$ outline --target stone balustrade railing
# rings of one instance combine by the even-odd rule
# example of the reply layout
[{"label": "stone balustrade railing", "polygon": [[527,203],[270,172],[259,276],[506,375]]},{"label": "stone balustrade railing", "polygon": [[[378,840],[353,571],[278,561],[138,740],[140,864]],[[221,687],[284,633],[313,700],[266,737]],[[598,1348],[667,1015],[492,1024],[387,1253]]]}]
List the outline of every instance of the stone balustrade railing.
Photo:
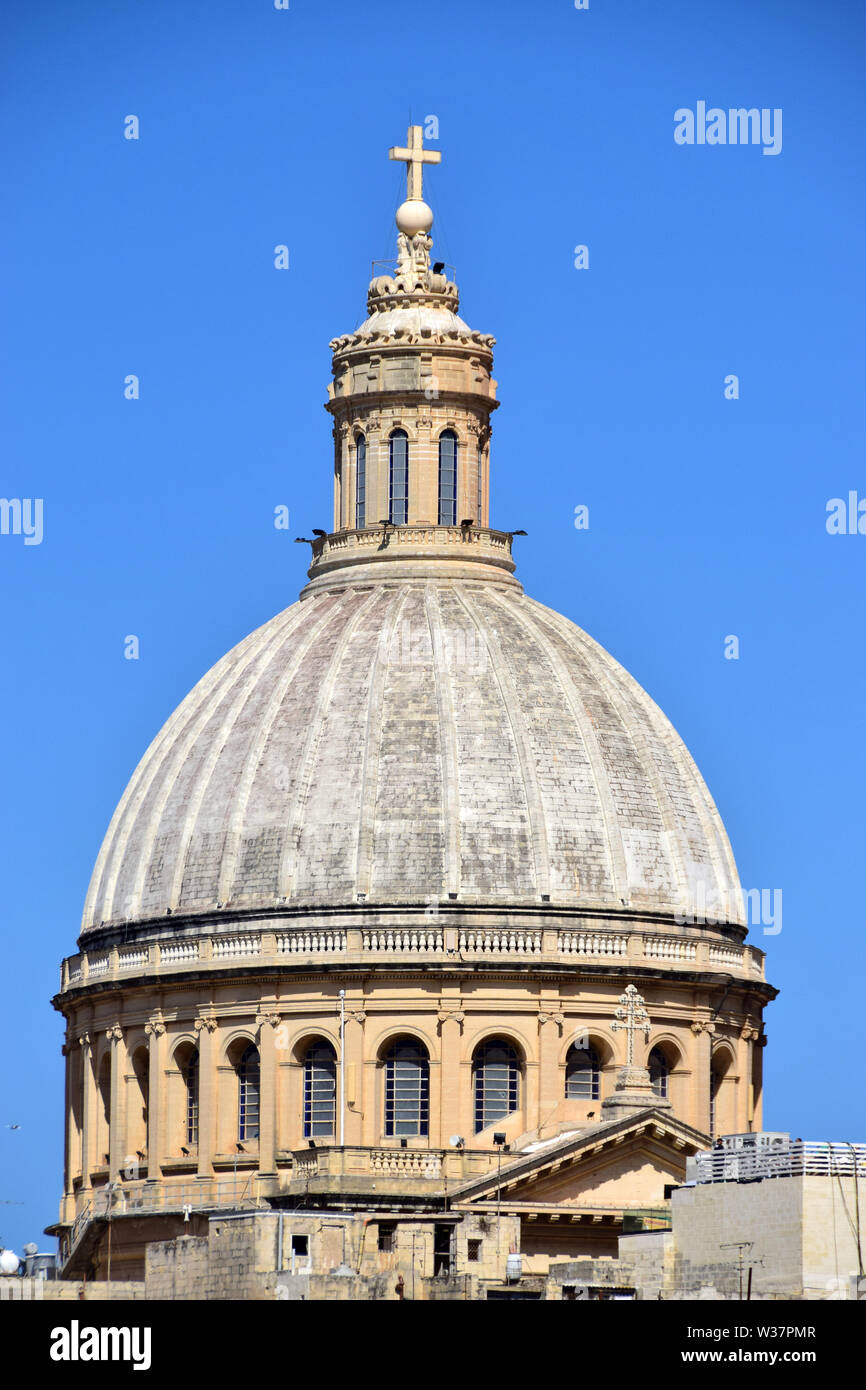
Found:
[{"label": "stone balustrade railing", "polygon": [[559,949],[562,954],[585,957],[608,957],[625,956],[627,952],[627,936],[623,934],[609,934],[585,932],[572,932],[567,931],[559,933]]},{"label": "stone balustrade railing", "polygon": [[543,947],[542,931],[502,930],[488,929],[477,931],[459,931],[459,948],[462,952],[501,955],[540,955]]},{"label": "stone balustrade railing", "polygon": [[439,952],[443,951],[443,932],[434,930],[384,930],[362,931],[362,947],[363,951],[409,954],[418,953]]},{"label": "stone balustrade railing", "polygon": [[446,924],[416,927],[263,929],[171,940],[83,953],[66,959],[61,966],[61,991],[82,987],[91,981],[124,980],[135,973],[159,975],[176,971],[224,969],[227,964],[246,962],[269,966],[341,956],[350,965],[368,958],[440,960],[444,965],[462,961],[530,960],[538,962],[601,963],[663,966],[673,969],[722,969],[737,975],[764,980],[763,952],[754,947],[659,932],[532,928],[450,927]]},{"label": "stone balustrade railing", "polygon": [[369,1157],[371,1171],[392,1174],[407,1174],[433,1178],[439,1177],[442,1171],[442,1155],[434,1151],[417,1151],[397,1149],[372,1150]]},{"label": "stone balustrade railing", "polygon": [[341,930],[312,932],[301,929],[277,934],[276,943],[278,954],[314,955],[341,952],[346,950],[346,932]]},{"label": "stone balustrade railing", "polygon": [[476,527],[469,528],[437,526],[426,524],[407,524],[388,528],[387,535],[378,527],[342,530],[315,539],[312,544],[313,560],[323,560],[353,551],[380,551],[385,543],[388,548],[401,549],[429,546],[439,549],[450,547],[457,551],[492,549],[510,555],[512,538],[511,533],[490,528]]},{"label": "stone balustrade railing", "polygon": [[697,943],[693,941],[688,941],[672,936],[650,936],[645,938],[645,952],[648,958],[655,960],[661,959],[688,962],[695,962],[697,954]]}]

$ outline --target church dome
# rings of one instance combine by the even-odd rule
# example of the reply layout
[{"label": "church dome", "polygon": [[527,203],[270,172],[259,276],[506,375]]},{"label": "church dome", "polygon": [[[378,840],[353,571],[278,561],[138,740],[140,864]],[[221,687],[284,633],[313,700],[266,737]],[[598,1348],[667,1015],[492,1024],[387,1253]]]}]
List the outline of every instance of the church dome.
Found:
[{"label": "church dome", "polygon": [[655,703],[613,658],[573,623],[522,594],[515,582],[397,578],[364,587],[344,570],[340,587],[310,593],[235,646],[195,687],[148,748],[118,807],[93,874],[82,927],[221,910],[430,903],[539,905],[685,915],[723,903],[719,918],[740,921],[736,869],[720,816],[688,751]]}]

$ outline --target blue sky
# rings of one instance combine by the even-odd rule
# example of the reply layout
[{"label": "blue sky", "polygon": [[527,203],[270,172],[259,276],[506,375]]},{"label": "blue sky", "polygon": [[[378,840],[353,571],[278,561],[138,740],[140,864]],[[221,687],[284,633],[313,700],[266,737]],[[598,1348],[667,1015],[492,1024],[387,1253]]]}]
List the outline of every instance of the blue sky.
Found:
[{"label": "blue sky", "polygon": [[[826,501],[866,487],[863,447],[864,10],[852,3],[595,0],[581,13],[568,0],[407,6],[383,2],[234,0],[8,3],[4,5],[0,252],[5,282],[2,496],[44,499],[43,543],[0,534],[3,654],[3,1078],[0,1126],[0,1242],[20,1248],[56,1216],[62,1170],[62,1020],[50,1007],[61,957],[73,951],[88,877],[113,808],[147,743],[193,683],[234,643],[298,596],[307,554],[291,537],[330,523],[329,339],[362,320],[371,259],[392,256],[402,171],[385,157],[413,120],[438,116],[443,163],[427,177],[436,254],[457,266],[464,317],[495,337],[500,400],[492,444],[493,523],[530,532],[519,548],[520,576],[530,594],[567,614],[611,651],[660,703],[691,749],[725,820],[745,885],[783,890],[783,932],[760,943],[781,998],[768,1009],[765,1125],[810,1138],[866,1139],[862,1055],[865,536],[828,536]],[[766,157],[758,146],[677,146],[673,112],[697,104],[783,109],[783,151]],[[278,503],[292,511],[288,534],[271,524]],[[274,270],[273,247],[290,246],[290,270]],[[140,376],[140,400],[123,399],[126,374]],[[125,635],[140,637],[140,660],[124,660]],[[126,115],[140,117],[140,140],[122,138]],[[740,660],[723,659],[726,635],[740,637]],[[575,505],[590,507],[590,529],[574,530]],[[589,246],[589,270],[574,269],[574,245]],[[727,374],[740,377],[740,399],[724,399]]]}]

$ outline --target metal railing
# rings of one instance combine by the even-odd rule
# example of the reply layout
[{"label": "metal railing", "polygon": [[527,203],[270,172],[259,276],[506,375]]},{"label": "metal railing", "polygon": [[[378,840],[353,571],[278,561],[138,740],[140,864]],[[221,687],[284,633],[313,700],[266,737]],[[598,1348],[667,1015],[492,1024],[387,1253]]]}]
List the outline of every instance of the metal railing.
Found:
[{"label": "metal railing", "polygon": [[[866,1144],[842,1142],[787,1140],[770,1147],[759,1143],[738,1148],[720,1146],[708,1151],[700,1151],[687,1163],[687,1180],[701,1184],[731,1181],[748,1181],[764,1178],[797,1176],[866,1177]],[[744,1141],[753,1137],[759,1142],[762,1136],[743,1136]]]},{"label": "metal railing", "polygon": [[183,1212],[185,1208],[195,1211],[232,1207],[248,1208],[261,1206],[261,1198],[252,1186],[258,1174],[253,1173],[241,1178],[208,1178],[185,1183],[157,1182],[111,1183],[94,1190],[90,1197],[82,1198],[83,1204],[67,1234],[61,1237],[61,1261],[66,1264],[93,1221],[133,1215],[145,1215],[162,1212]]}]

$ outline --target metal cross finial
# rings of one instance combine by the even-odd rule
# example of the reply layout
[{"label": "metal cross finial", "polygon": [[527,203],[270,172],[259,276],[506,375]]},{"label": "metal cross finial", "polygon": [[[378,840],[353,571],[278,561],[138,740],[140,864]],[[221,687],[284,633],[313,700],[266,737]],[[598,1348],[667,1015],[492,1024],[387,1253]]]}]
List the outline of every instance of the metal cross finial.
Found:
[{"label": "metal cross finial", "polygon": [[612,1031],[626,1030],[627,1038],[627,1065],[631,1067],[634,1063],[634,1033],[643,1031],[645,1041],[649,1040],[650,1019],[645,1007],[645,1000],[631,983],[620,997],[620,1006],[615,1013],[616,1021],[611,1024]]},{"label": "metal cross finial", "polygon": [[434,164],[441,162],[441,152],[423,148],[423,128],[419,126],[409,126],[407,138],[407,147],[393,147],[389,149],[389,159],[404,161],[407,166],[407,200],[422,200],[422,183],[423,163]]}]

